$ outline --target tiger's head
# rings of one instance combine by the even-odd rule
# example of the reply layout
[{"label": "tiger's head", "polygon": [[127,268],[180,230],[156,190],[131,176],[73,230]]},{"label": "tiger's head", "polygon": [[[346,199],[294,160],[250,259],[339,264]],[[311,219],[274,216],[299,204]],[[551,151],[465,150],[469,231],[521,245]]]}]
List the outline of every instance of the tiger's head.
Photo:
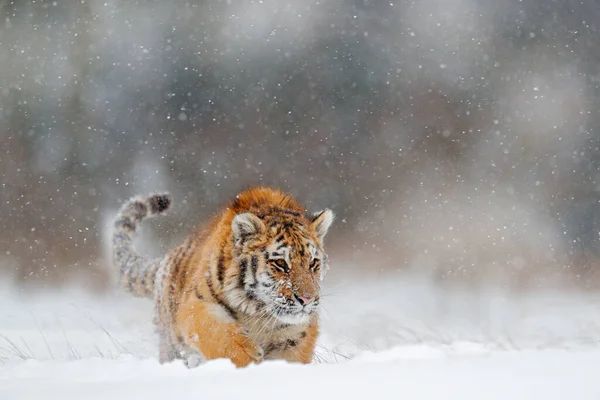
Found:
[{"label": "tiger's head", "polygon": [[320,283],[328,269],[327,258],[323,246],[323,240],[334,219],[334,213],[327,209],[310,216],[295,210],[275,208],[266,212],[257,213],[245,212],[236,215],[232,222],[232,231],[234,239],[234,252],[240,267],[239,283],[247,299],[260,305],[257,308],[287,324],[300,324],[307,323],[318,308],[320,297]]}]

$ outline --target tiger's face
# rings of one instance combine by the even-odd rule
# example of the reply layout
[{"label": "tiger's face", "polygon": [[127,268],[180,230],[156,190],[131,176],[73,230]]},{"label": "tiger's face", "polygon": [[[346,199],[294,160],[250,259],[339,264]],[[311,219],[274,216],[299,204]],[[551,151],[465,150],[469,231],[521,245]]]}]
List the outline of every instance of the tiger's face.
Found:
[{"label": "tiger's face", "polygon": [[235,243],[235,250],[240,267],[240,285],[247,299],[258,304],[257,309],[285,324],[300,324],[307,323],[312,315],[318,308],[320,297],[320,283],[328,267],[326,254],[323,249],[323,239],[333,221],[334,215],[330,210],[325,210],[309,218],[294,211],[287,210],[259,216],[248,212],[236,215],[232,224]]}]

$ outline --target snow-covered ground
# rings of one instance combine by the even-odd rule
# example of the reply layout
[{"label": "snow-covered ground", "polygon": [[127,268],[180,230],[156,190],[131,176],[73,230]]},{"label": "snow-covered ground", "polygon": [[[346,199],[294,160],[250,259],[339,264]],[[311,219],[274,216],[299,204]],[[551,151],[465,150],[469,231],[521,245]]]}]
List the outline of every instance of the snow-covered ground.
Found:
[{"label": "snow-covered ground", "polygon": [[399,275],[381,281],[363,282],[335,279],[325,290],[323,329],[314,365],[302,366],[273,361],[238,371],[226,360],[213,361],[190,371],[180,364],[159,365],[156,359],[157,347],[152,325],[151,303],[115,291],[97,297],[75,289],[64,293],[40,292],[25,295],[13,288],[0,289],[0,399],[158,399],[194,396],[198,398],[296,399],[337,397],[342,398],[473,399],[600,399],[600,296],[571,292],[509,293],[490,289],[468,290],[435,287],[425,279]]}]

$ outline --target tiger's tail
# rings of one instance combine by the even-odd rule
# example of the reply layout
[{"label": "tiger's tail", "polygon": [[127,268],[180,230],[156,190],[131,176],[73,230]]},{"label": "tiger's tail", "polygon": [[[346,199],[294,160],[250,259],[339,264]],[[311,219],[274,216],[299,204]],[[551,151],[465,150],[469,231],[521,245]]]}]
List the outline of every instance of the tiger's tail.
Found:
[{"label": "tiger's tail", "polygon": [[114,232],[112,237],[113,261],[118,270],[119,282],[126,290],[139,297],[153,298],[156,276],[161,264],[161,259],[150,259],[140,256],[133,248],[133,244],[136,228],[145,217],[161,214],[169,208],[172,200],[170,194],[156,194],[145,197],[134,197],[122,206],[117,216],[114,226]]}]

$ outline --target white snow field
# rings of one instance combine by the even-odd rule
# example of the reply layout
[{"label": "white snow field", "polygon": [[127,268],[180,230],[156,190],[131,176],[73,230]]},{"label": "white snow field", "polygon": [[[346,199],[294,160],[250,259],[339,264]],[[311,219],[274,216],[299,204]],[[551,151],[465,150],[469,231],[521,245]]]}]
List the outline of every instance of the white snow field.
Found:
[{"label": "white snow field", "polygon": [[227,360],[215,360],[190,371],[180,363],[161,365],[156,360],[157,346],[152,324],[152,303],[116,291],[98,297],[75,289],[58,293],[41,291],[24,295],[15,289],[3,287],[0,294],[0,399],[143,399],[147,400],[185,398],[304,399],[310,398],[379,399],[600,399],[600,296],[570,292],[509,293],[490,289],[471,291],[436,287],[424,279],[398,275],[381,281],[336,283],[324,289],[323,331],[314,365],[304,366],[272,361],[238,370]]}]

